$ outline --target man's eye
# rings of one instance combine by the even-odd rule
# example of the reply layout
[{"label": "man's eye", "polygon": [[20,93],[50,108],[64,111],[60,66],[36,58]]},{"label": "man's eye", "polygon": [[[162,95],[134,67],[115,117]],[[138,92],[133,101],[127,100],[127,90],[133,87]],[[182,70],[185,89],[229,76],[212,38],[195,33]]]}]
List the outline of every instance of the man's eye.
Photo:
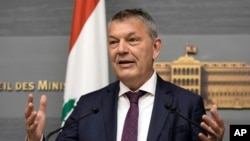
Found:
[{"label": "man's eye", "polygon": [[135,38],[134,38],[129,39],[130,42],[135,42],[139,40]]},{"label": "man's eye", "polygon": [[112,45],[118,42],[116,41],[109,41],[109,44]]}]

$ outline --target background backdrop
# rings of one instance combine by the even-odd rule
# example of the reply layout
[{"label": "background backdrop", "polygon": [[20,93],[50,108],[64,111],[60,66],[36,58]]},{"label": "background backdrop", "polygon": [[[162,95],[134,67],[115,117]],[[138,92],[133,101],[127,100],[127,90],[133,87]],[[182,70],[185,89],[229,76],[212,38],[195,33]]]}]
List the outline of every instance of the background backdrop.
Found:
[{"label": "background backdrop", "polygon": [[[25,138],[24,115],[24,109],[26,104],[27,96],[31,91],[35,96],[35,102],[38,106],[39,99],[41,94],[46,94],[48,98],[47,123],[45,134],[60,126],[61,111],[63,99],[63,90],[42,90],[32,89],[29,84],[37,85],[38,81],[57,82],[64,82],[65,76],[72,16],[74,0],[51,0],[47,1],[41,0],[0,0],[0,101],[0,126],[2,130],[0,133],[0,140],[9,141],[23,140]],[[184,55],[186,42],[198,46],[198,54],[194,57],[201,61],[229,61],[244,62],[250,65],[250,1],[248,0],[177,0],[128,0],[124,1],[120,0],[106,0],[106,9],[107,21],[115,13],[120,10],[126,8],[143,8],[153,16],[159,28],[159,34],[163,41],[163,49],[157,61],[166,61],[170,62],[176,59],[180,56]],[[221,109],[220,112],[224,118],[226,126],[225,141],[229,141],[229,124],[248,124],[250,121],[250,112],[248,109],[242,110],[225,110]],[[110,68],[110,82],[116,80]],[[23,89],[19,90],[14,89],[21,84]]]}]

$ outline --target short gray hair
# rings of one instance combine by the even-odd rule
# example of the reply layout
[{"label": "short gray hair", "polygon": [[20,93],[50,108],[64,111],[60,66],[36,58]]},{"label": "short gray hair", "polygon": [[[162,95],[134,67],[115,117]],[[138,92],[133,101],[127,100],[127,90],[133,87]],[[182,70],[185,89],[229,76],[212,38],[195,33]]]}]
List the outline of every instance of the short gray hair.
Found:
[{"label": "short gray hair", "polygon": [[111,19],[112,20],[108,23],[110,23],[115,20],[124,20],[124,19],[133,17],[138,18],[142,21],[143,21],[143,22],[146,26],[148,28],[149,34],[152,40],[153,40],[158,37],[157,32],[157,28],[155,22],[152,17],[151,17],[149,13],[148,13],[142,9],[126,9],[121,11],[120,11],[114,15]]}]

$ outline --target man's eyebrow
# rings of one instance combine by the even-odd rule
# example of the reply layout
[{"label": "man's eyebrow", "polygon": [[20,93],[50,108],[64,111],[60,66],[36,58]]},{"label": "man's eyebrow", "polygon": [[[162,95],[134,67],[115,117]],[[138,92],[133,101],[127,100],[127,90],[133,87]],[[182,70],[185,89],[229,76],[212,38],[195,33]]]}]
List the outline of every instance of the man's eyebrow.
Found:
[{"label": "man's eyebrow", "polygon": [[135,35],[137,33],[135,32],[131,32],[127,35],[130,36]]},{"label": "man's eyebrow", "polygon": [[110,38],[117,39],[115,36],[109,35],[108,37]]}]

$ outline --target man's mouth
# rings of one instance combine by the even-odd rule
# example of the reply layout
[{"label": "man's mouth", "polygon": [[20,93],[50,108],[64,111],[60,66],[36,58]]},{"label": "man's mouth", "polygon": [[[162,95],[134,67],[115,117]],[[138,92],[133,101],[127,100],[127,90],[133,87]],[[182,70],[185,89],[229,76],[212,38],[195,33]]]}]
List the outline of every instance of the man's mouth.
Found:
[{"label": "man's mouth", "polygon": [[125,60],[121,61],[119,61],[119,64],[126,64],[135,63],[133,61]]},{"label": "man's mouth", "polygon": [[135,62],[134,61],[126,60],[120,60],[118,63],[119,66],[123,68],[127,68],[132,67]]}]

